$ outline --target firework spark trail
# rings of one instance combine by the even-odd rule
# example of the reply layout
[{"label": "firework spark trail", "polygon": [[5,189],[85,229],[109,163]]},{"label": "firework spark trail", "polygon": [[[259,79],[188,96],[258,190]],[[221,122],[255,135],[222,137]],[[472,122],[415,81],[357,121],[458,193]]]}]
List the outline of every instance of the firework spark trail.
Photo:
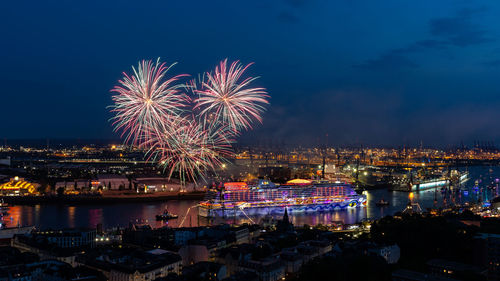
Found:
[{"label": "firework spark trail", "polygon": [[247,130],[251,128],[251,124],[254,119],[262,123],[261,113],[265,110],[264,105],[269,103],[267,99],[269,96],[264,88],[249,88],[248,86],[258,78],[248,77],[239,82],[244,73],[251,64],[244,66],[237,61],[233,62],[228,69],[227,59],[220,62],[213,73],[205,73],[206,81],[201,82],[203,88],[194,90],[199,96],[195,101],[195,109],[201,108],[201,114],[210,118],[212,113],[214,119],[221,123],[226,124],[235,132],[241,131],[242,129]]},{"label": "firework spark trail", "polygon": [[256,224],[255,223],[247,214],[243,209],[242,207],[241,210],[246,217],[250,220],[252,224]]},{"label": "firework spark trail", "polygon": [[125,142],[141,146],[142,143],[147,140],[154,131],[166,126],[180,115],[188,100],[186,96],[181,92],[182,84],[177,83],[181,77],[188,76],[183,74],[164,80],[165,75],[175,63],[168,67],[158,59],[155,63],[143,60],[138,65],[137,69],[133,67],[133,76],[123,73],[124,77],[119,81],[119,85],[114,87],[111,91],[115,93],[112,97],[114,104],[111,111],[115,113],[113,124],[115,131],[122,131],[121,136],[125,136]]},{"label": "firework spark trail", "polygon": [[189,207],[184,216],[182,221],[179,225],[179,227],[182,227],[185,221],[188,216],[189,212],[191,209],[191,208],[200,206],[197,204],[195,205],[194,205],[190,207]]}]

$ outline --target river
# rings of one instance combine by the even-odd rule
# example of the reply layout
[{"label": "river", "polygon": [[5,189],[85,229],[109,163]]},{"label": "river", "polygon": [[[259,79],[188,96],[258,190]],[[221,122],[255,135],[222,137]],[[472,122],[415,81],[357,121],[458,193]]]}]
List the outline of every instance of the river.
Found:
[{"label": "river", "polygon": [[[230,223],[259,222],[261,218],[233,218],[219,219],[210,221],[204,218],[198,218],[195,206],[198,202],[189,200],[181,201],[172,200],[165,202],[156,202],[92,205],[46,205],[24,206],[11,206],[4,220],[9,226],[22,225],[33,225],[41,228],[94,227],[101,222],[105,229],[118,226],[125,227],[132,223],[147,223],[155,227],[161,227],[167,223],[155,221],[155,215],[161,213],[166,207],[171,212],[179,215],[179,218],[168,222],[170,227],[207,225],[226,222]],[[365,191],[368,203],[366,207],[336,211],[324,213],[291,215],[292,222],[296,225],[310,224],[308,225],[327,224],[333,221],[342,221],[347,224],[359,222],[364,219],[376,219],[403,210],[408,202],[408,192],[390,192],[386,190]],[[433,207],[440,207],[448,204],[468,202],[486,201],[497,195],[499,190],[489,190],[485,187],[500,178],[500,167],[472,167],[468,169],[470,173],[470,180],[463,185],[467,191],[453,196],[431,190],[414,192],[414,201],[418,202],[422,209]],[[379,207],[374,204],[382,198],[390,202],[388,207]],[[479,189],[474,187],[477,180]],[[435,197],[438,201],[435,206]]]}]

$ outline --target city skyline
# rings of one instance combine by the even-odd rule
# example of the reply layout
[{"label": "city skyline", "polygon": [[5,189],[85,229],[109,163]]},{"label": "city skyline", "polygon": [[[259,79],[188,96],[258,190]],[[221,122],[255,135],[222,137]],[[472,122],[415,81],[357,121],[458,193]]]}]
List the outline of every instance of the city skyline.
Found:
[{"label": "city skyline", "polygon": [[[239,138],[240,143],[250,143],[270,139],[292,144],[315,145],[328,134],[328,143],[332,145],[360,144],[396,146],[421,142],[433,146],[457,145],[462,141],[470,145],[476,140],[499,141],[500,135],[495,126],[500,115],[496,109],[500,103],[496,79],[500,74],[496,21],[495,16],[500,7],[497,3],[454,1],[440,2],[422,1],[408,7],[396,1],[374,4],[366,1],[363,5],[337,2],[288,0],[271,3],[260,1],[250,3],[154,2],[139,7],[129,2],[118,5],[114,3],[32,3],[28,10],[13,2],[7,4],[1,19],[6,42],[0,55],[4,64],[0,72],[5,114],[10,120],[1,124],[2,138],[13,139],[37,138],[61,139],[118,139],[119,135],[113,133],[107,106],[112,104],[110,91],[117,80],[139,60],[160,58],[169,64],[178,61],[171,74],[189,73],[194,77],[199,73],[213,69],[221,59],[240,60],[245,64],[254,62],[249,74],[259,76],[256,86],[268,88],[271,103],[263,117],[263,124]],[[196,5],[198,9],[189,9],[189,5]]]}]

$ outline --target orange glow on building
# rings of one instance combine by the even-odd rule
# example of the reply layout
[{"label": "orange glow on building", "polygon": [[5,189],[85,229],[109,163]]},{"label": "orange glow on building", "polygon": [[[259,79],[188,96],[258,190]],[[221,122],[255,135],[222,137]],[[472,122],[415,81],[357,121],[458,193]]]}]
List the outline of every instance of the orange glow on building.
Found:
[{"label": "orange glow on building", "polygon": [[311,180],[301,179],[294,179],[286,182],[288,183],[286,184],[299,185],[308,185],[312,184],[312,181]]},{"label": "orange glow on building", "polygon": [[35,185],[31,183],[25,181],[16,177],[16,178],[10,180],[10,181],[0,185],[0,192],[8,191],[9,192],[13,191],[16,193],[29,193],[31,194],[35,193]]},{"label": "orange glow on building", "polygon": [[227,182],[229,183],[224,183],[224,186],[225,190],[231,191],[240,190],[247,190],[248,188],[248,187],[247,183],[243,182]]}]

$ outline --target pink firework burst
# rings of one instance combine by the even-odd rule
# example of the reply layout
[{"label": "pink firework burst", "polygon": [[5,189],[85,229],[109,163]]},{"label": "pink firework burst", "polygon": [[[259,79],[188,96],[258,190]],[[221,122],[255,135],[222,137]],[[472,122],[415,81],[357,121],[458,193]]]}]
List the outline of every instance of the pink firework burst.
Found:
[{"label": "pink firework burst", "polygon": [[175,63],[167,67],[165,63],[160,63],[159,58],[155,63],[151,60],[139,62],[137,69],[133,67],[133,76],[123,73],[124,77],[118,81],[119,85],[116,86],[110,91],[115,93],[112,97],[114,104],[111,111],[116,113],[112,120],[116,131],[121,131],[122,138],[125,135],[125,142],[140,146],[149,139],[154,132],[159,130],[163,132],[163,127],[168,126],[168,124],[179,117],[188,99],[186,95],[181,91],[183,85],[178,83],[180,78],[188,75],[179,75],[166,79],[164,79],[167,72]]},{"label": "pink firework burst", "polygon": [[251,64],[244,66],[237,61],[233,62],[228,69],[227,64],[227,59],[224,59],[215,69],[214,73],[206,73],[205,80],[201,82],[201,89],[194,90],[199,96],[195,101],[195,108],[201,108],[200,114],[208,118],[226,125],[235,132],[249,129],[253,120],[262,121],[261,113],[265,110],[264,105],[269,104],[268,100],[269,96],[264,88],[250,88],[249,85],[258,78],[249,77],[247,78],[242,78],[243,74]]}]

